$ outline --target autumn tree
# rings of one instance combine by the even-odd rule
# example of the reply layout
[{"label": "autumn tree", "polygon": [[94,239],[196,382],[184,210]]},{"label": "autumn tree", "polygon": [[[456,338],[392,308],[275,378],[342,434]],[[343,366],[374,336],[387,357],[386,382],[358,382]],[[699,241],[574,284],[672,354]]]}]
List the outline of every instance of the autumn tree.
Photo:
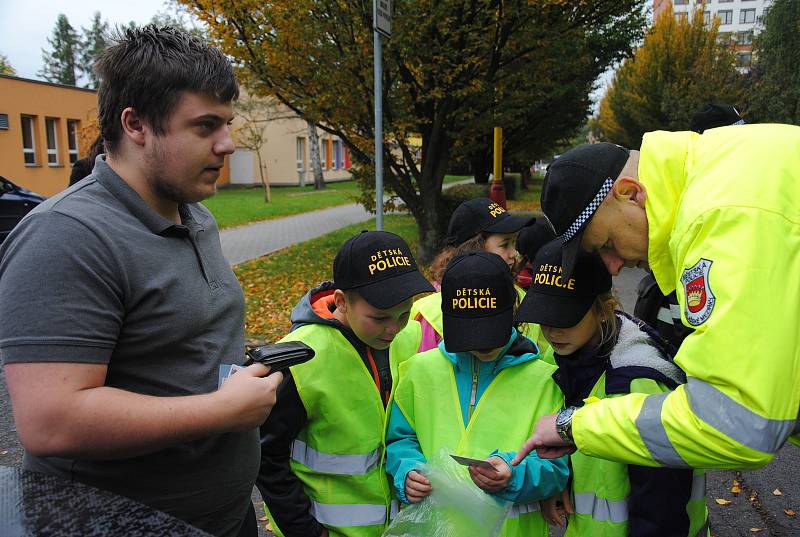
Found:
[{"label": "autumn tree", "polygon": [[643,44],[630,59],[624,61],[618,70],[600,105],[597,127],[601,138],[631,148],[639,148],[644,133],[655,130],[687,130],[692,116],[701,105],[715,100],[737,104],[742,102],[741,77],[735,66],[735,54],[728,44],[718,39],[719,18],[705,24],[702,9],[696,10],[690,18],[676,19],[671,9],[666,9],[655,21]]},{"label": "autumn tree", "polygon": [[51,37],[47,38],[50,50],[43,50],[43,68],[37,73],[48,81],[72,86],[76,86],[76,74],[79,49],[79,38],[78,34],[71,25],[64,14],[59,14]]},{"label": "autumn tree", "polygon": [[0,53],[0,74],[5,75],[16,75],[16,71],[5,56]]},{"label": "autumn tree", "polygon": [[265,128],[269,122],[280,120],[293,116],[291,112],[287,113],[286,108],[273,98],[266,98],[243,93],[234,105],[238,125],[233,133],[237,145],[254,152],[257,158],[260,180],[264,190],[264,198],[267,203],[271,202],[271,190],[266,165],[262,160],[261,151],[262,147],[267,141]]},{"label": "autumn tree", "polygon": [[[489,132],[495,123],[506,126],[527,124],[545,140],[552,136],[547,128],[574,121],[561,106],[547,106],[550,95],[560,96],[562,80],[579,77],[583,83],[572,94],[583,93],[595,78],[636,39],[643,23],[643,0],[605,0],[564,2],[560,0],[444,0],[436,2],[406,0],[394,3],[392,38],[384,41],[383,101],[384,117],[384,176],[386,189],[400,198],[419,225],[420,260],[429,261],[442,244],[446,215],[440,188],[452,157],[469,155],[475,139]],[[302,117],[319,118],[318,127],[343,139],[354,159],[353,174],[363,187],[365,206],[374,202],[372,2],[368,0],[279,0],[267,3],[256,0],[182,0],[205,23],[216,42],[258,81],[253,91],[275,96]],[[422,162],[418,166],[411,137],[422,139]],[[584,95],[578,101],[576,115],[585,114]]]},{"label": "autumn tree", "polygon": [[776,122],[800,125],[800,56],[800,0],[775,0],[762,22],[765,29],[756,37],[754,51],[755,63],[749,77],[748,91],[750,92],[750,119],[759,122]]}]

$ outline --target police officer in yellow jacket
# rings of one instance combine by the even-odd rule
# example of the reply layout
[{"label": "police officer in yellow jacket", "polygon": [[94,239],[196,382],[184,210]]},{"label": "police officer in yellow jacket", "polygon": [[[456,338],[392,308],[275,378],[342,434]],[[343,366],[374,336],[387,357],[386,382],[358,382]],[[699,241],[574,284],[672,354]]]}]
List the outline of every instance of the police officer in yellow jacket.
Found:
[{"label": "police officer in yellow jacket", "polygon": [[396,381],[399,365],[415,353],[420,341],[419,323],[409,320],[409,312],[414,295],[434,290],[419,271],[408,246],[402,238],[390,232],[362,232],[343,244],[333,263],[334,282],[326,282],[308,292],[292,313],[293,330],[281,341],[302,341],[315,350],[315,358],[306,363],[291,367],[278,391],[277,411],[261,426],[262,464],[256,483],[264,499],[276,534],[281,537],[377,537],[383,533],[390,511],[391,489],[384,472],[383,445],[386,408]]},{"label": "police officer in yellow jacket", "polygon": [[768,463],[788,438],[798,443],[800,395],[800,166],[800,127],[773,124],[726,127],[706,131],[702,136],[691,132],[656,132],[645,134],[640,153],[607,143],[575,147],[550,166],[543,188],[542,207],[563,242],[563,269],[569,274],[579,249],[598,252],[613,275],[626,265],[650,268],[664,294],[677,290],[683,323],[696,329],[684,342],[674,361],[687,373],[687,383],[668,393],[654,395],[632,394],[543,417],[517,458],[534,448],[542,455],[559,455],[575,449],[592,456],[642,465],[681,467],[752,469]]}]

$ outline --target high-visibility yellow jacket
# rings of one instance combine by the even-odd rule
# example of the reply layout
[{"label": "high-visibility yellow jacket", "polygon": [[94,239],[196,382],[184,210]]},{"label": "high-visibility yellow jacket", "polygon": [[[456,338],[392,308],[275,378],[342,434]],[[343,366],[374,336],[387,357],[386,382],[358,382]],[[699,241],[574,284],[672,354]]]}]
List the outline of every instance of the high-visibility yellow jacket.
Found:
[{"label": "high-visibility yellow jacket", "polygon": [[763,124],[711,129],[704,134],[656,132],[644,136],[638,171],[646,190],[646,210],[649,227],[649,264],[664,295],[676,289],[684,323],[696,329],[682,344],[675,360],[686,373],[688,381],[673,392],[655,395],[633,394],[587,405],[573,415],[572,431],[577,446],[584,454],[641,465],[710,468],[756,468],[768,463],[790,435],[800,432],[797,422],[800,403],[800,127]]},{"label": "high-visibility yellow jacket", "polygon": [[[374,382],[357,352],[337,328],[319,324],[312,324],[299,327],[280,341],[302,341],[317,351],[315,360],[290,367],[298,392],[309,419],[292,445],[291,468],[303,483],[305,492],[311,501],[311,512],[318,522],[324,525],[332,537],[377,537],[385,530],[390,512],[391,488],[384,470],[384,440],[386,417],[384,404]],[[395,338],[389,349],[389,357],[394,390],[397,382],[399,365],[414,354],[420,340],[419,323],[411,321]],[[268,512],[278,535],[282,535],[272,515]]]}]

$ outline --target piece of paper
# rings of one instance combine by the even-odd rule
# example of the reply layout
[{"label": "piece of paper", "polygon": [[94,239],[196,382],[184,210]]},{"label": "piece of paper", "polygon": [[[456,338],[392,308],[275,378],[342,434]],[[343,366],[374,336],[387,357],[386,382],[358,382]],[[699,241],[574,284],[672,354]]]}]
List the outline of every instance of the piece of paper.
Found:
[{"label": "piece of paper", "polygon": [[495,469],[488,461],[480,459],[475,459],[451,454],[450,456],[457,462],[463,465],[468,466],[472,465],[489,469]]}]

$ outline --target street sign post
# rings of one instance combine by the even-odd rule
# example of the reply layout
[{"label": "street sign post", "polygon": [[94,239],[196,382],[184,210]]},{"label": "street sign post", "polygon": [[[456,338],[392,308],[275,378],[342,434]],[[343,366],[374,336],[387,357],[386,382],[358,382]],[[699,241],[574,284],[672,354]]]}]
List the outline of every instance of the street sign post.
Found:
[{"label": "street sign post", "polygon": [[383,139],[382,118],[382,50],[381,35],[391,37],[391,0],[373,0],[374,55],[374,93],[375,104],[374,108],[375,118],[375,126],[374,130],[375,140],[375,160],[376,210],[376,230],[383,230],[383,162],[382,143]]}]

